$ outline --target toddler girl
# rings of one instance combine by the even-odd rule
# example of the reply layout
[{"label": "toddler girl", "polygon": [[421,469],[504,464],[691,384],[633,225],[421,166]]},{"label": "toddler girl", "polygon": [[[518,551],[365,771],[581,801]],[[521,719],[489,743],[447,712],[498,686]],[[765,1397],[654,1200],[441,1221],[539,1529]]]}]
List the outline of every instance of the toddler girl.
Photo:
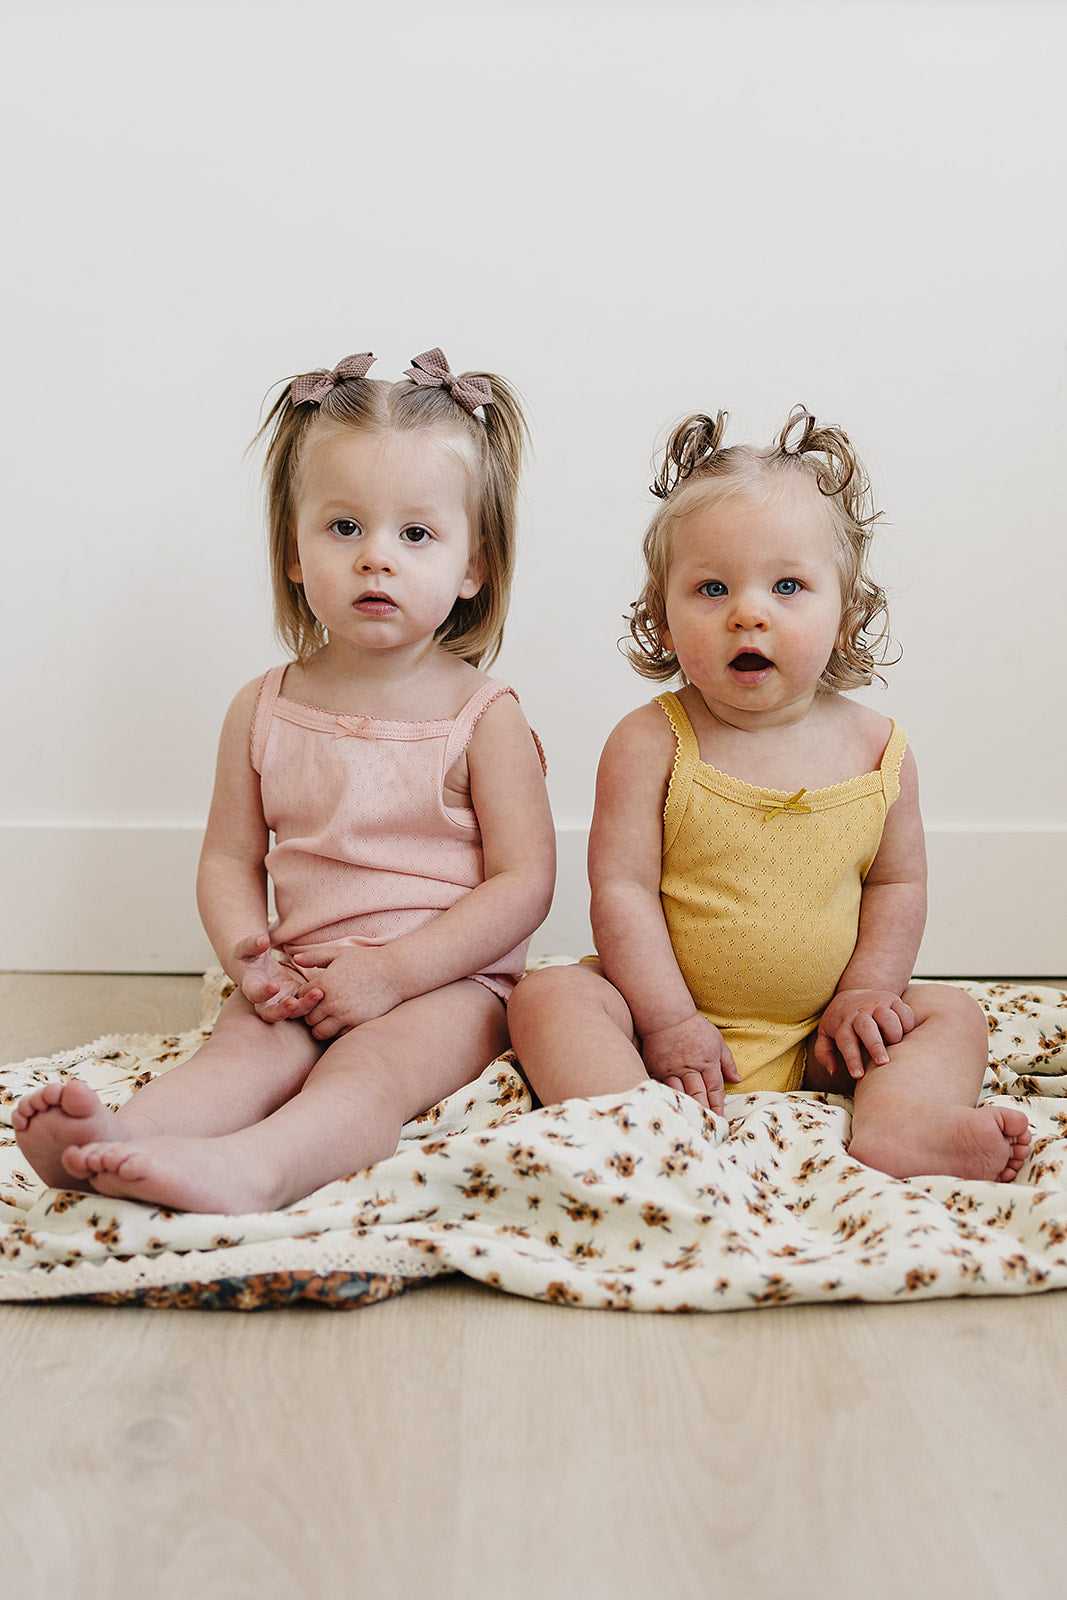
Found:
[{"label": "toddler girl", "polygon": [[771,449],[722,445],[725,417],[691,416],[674,431],[654,491],[662,501],[646,535],[647,582],[631,618],[630,660],[646,677],[683,683],[625,718],[609,738],[600,766],[589,851],[593,927],[600,963],[545,970],[523,980],[511,1008],[512,1039],[525,1071],[542,1102],[623,1090],[655,1077],[721,1114],[725,1091],[819,1089],[854,1093],[852,1156],[903,1178],[926,1172],[1011,1181],[1030,1146],[1027,1118],[1018,1108],[976,1107],[987,1058],[987,1030],[978,1004],[956,988],[910,983],[925,916],[925,856],[915,766],[900,727],[843,693],[871,681],[884,632],[885,596],[865,572],[873,515],[867,485],[846,436],[799,407]]},{"label": "toddler girl", "polygon": [[[524,968],[525,943],[546,914],[554,880],[554,840],[539,750],[511,689],[478,669],[499,650],[512,573],[518,475],[526,424],[510,386],[492,374],[453,375],[439,349],[415,358],[406,383],[369,379],[370,354],[291,380],[268,416],[266,469],[276,624],[294,659],[241,689],[225,719],[198,880],[200,912],[219,959],[236,985],[204,1047],[111,1112],[83,1082],[51,1083],[23,1098],[13,1117],[19,1145],[44,1182],[198,1211],[241,1213],[276,1208],[395,1152],[403,1122],[476,1077],[506,1045],[505,1001]],[[267,875],[273,883],[277,920],[268,928]]]}]

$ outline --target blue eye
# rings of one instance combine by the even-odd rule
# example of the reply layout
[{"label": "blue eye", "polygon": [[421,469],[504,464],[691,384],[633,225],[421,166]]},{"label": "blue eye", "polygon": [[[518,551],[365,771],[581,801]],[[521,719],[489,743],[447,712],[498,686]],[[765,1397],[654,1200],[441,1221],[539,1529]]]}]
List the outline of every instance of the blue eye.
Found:
[{"label": "blue eye", "polygon": [[701,585],[698,592],[710,598],[719,598],[725,596],[728,592],[726,586],[721,581],[715,580],[711,580]]},{"label": "blue eye", "polygon": [[424,544],[432,538],[430,531],[422,525],[412,525],[402,530],[401,539],[416,546]]},{"label": "blue eye", "polygon": [[799,592],[801,587],[800,583],[796,580],[792,579],[781,579],[776,582],[774,586],[774,592],[786,596],[795,594]]},{"label": "blue eye", "polygon": [[334,520],[330,525],[330,530],[343,539],[349,539],[359,535],[361,531],[359,524],[350,519],[343,518]]}]

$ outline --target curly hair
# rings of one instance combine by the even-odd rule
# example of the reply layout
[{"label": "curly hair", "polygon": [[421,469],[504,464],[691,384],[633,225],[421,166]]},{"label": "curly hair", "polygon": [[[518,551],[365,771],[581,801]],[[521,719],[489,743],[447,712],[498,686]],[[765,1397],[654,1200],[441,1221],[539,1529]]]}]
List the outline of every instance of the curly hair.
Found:
[{"label": "curly hair", "polygon": [[837,426],[820,426],[804,405],[795,406],[772,447],[761,449],[751,445],[722,446],[729,414],[693,414],[674,427],[650,491],[661,501],[648,526],[643,543],[647,580],[628,620],[630,636],[623,649],[634,668],[645,677],[665,682],[681,673],[677,657],[666,642],[666,593],[674,528],[697,505],[709,509],[739,493],[773,494],[790,482],[807,481],[824,497],[831,520],[842,595],[841,633],[819,681],[821,690],[846,691],[870,684],[887,658],[889,636],[886,594],[866,570],[872,530],[883,513],[873,510],[869,482],[846,434]]},{"label": "curly hair", "polygon": [[303,588],[287,575],[296,560],[296,517],[301,462],[311,433],[324,425],[361,432],[425,432],[445,446],[457,446],[471,477],[475,545],[482,558],[486,578],[475,597],[458,599],[434,637],[444,648],[476,666],[492,662],[501,647],[514,567],[519,475],[528,429],[516,391],[498,374],[468,372],[458,378],[488,380],[493,396],[478,418],[453,398],[448,389],[362,377],[340,378],[318,404],[295,402],[289,379],[252,443],[267,439],[264,466],[275,626],[279,640],[301,663],[325,643],[324,630],[309,608]]}]

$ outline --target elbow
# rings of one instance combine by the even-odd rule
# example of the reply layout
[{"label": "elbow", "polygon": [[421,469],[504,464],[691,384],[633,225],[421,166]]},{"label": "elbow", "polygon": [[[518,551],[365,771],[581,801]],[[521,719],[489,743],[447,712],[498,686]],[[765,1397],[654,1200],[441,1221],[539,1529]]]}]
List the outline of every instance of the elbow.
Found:
[{"label": "elbow", "polygon": [[556,879],[555,861],[553,860],[550,866],[542,873],[531,897],[533,913],[535,917],[534,930],[542,925],[548,916],[553,902]]}]

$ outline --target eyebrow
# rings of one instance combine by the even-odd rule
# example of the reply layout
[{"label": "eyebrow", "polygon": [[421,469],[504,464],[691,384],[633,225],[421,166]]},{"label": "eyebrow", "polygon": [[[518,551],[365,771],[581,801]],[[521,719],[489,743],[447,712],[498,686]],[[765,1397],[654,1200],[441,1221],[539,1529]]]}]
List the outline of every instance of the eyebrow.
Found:
[{"label": "eyebrow", "polygon": [[[323,514],[350,515],[354,521],[360,519],[354,514],[360,510],[358,497],[342,500],[332,499],[322,502],[320,509]],[[403,511],[400,520],[405,523],[416,521],[432,521],[438,519],[440,508],[424,507],[417,506],[413,509]]]}]

